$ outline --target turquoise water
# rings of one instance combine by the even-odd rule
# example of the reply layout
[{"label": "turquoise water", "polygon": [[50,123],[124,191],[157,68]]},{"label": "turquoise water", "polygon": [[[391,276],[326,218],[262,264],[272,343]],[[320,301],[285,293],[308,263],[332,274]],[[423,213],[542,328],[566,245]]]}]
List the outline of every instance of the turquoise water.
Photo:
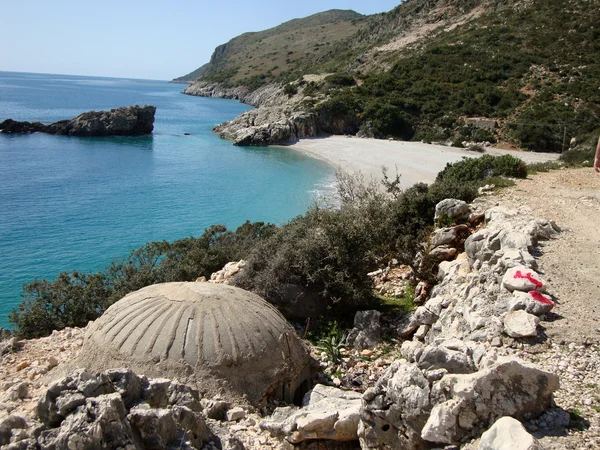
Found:
[{"label": "turquoise water", "polygon": [[230,100],[198,98],[179,94],[184,86],[157,81],[0,72],[0,121],[7,119],[49,122],[72,117],[83,112],[136,104],[151,104],[157,106],[154,134],[148,137],[84,138],[38,134],[22,135],[0,135],[0,326],[8,327],[7,314],[21,301],[22,285],[38,278],[52,278],[64,270],[92,271],[100,269],[116,257],[124,257],[132,250],[150,241],[169,240],[198,235],[210,224],[221,223],[233,228],[247,220],[280,223],[304,212],[314,200],[314,194],[331,183],[333,172],[325,163],[285,149],[235,147],[210,132],[212,127],[245,111],[249,107]]}]

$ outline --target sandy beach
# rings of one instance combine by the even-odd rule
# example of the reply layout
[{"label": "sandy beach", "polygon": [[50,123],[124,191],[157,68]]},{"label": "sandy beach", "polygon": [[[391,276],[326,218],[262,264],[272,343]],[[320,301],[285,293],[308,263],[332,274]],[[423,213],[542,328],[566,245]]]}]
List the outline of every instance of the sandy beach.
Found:
[{"label": "sandy beach", "polygon": [[[419,182],[430,183],[434,181],[437,173],[443,169],[447,163],[459,161],[464,157],[478,157],[483,154],[457,148],[416,142],[394,141],[375,139],[369,139],[341,136],[332,136],[323,138],[302,139],[295,143],[284,147],[296,150],[325,161],[339,169],[351,173],[361,172],[367,176],[377,179],[382,179],[382,166],[387,167],[389,175],[394,175],[396,166],[401,176],[401,184],[405,188]],[[486,153],[494,155],[512,154],[528,163],[554,160],[558,159],[559,154],[512,151],[492,148],[487,148]]]}]

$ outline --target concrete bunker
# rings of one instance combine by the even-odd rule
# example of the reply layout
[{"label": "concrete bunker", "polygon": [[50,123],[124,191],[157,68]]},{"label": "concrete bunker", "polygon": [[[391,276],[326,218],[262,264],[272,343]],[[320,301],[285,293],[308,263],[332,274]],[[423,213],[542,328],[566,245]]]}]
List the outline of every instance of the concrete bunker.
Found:
[{"label": "concrete bunker", "polygon": [[271,305],[255,294],[229,285],[187,282],[173,282],[149,286],[129,294],[114,304],[89,327],[77,366],[94,370],[103,370],[120,367],[128,367],[141,374],[153,377],[177,378],[196,387],[204,394],[234,396],[258,404],[270,396],[291,403],[311,387],[311,358],[306,344],[298,338],[294,330],[282,315]]}]

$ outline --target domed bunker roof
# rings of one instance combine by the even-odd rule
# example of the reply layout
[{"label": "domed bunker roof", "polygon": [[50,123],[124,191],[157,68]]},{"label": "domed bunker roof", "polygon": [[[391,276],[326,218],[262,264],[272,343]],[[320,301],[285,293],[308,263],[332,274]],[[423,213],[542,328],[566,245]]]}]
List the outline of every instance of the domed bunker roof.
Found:
[{"label": "domed bunker roof", "polygon": [[253,293],[229,285],[191,282],[174,282],[149,286],[129,294],[108,308],[106,312],[90,326],[85,338],[78,365],[91,369],[104,370],[109,368],[128,367],[145,375],[184,379],[209,395],[222,394],[245,396],[251,403],[258,403],[269,395],[292,402],[296,390],[301,386],[305,390],[310,373],[310,356],[306,347],[286,320],[274,307]]}]

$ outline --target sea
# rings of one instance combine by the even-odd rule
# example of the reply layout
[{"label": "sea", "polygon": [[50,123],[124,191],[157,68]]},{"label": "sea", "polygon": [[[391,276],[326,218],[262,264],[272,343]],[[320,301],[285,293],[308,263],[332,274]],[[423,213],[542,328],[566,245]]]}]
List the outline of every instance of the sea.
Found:
[{"label": "sea", "polygon": [[8,118],[47,123],[71,118],[83,112],[137,104],[150,104],[158,107],[152,136],[90,138],[48,135],[39,133],[20,135],[0,134],[0,327],[11,328],[7,316],[22,301],[23,285],[38,279],[52,279],[63,271],[95,272],[148,242],[198,236],[211,224],[224,224],[231,230],[248,220],[281,224],[306,211],[334,181],[333,169],[323,162],[292,150],[275,147],[238,147],[212,133],[213,127],[248,110],[248,106],[232,100],[195,97],[180,94],[185,85],[163,81],[5,72],[0,72],[0,122]]}]

